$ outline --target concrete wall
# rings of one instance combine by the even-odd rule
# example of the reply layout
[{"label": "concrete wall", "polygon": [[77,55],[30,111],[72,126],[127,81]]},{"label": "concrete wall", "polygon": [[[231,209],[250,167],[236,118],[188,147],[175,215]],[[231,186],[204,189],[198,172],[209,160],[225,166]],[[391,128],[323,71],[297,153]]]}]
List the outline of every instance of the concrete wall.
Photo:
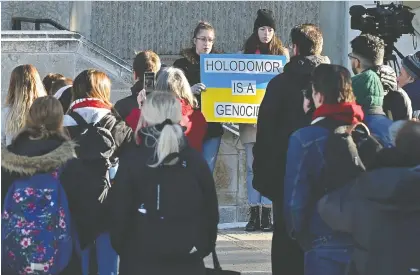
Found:
[{"label": "concrete wall", "polygon": [[[70,14],[72,3],[73,2],[67,1],[2,1],[1,6],[1,30],[11,30],[12,26],[11,19],[13,17],[28,17],[45,18],[54,20],[66,27],[69,27],[70,23]],[[22,23],[22,29],[29,30],[34,30],[34,24],[26,23]],[[55,28],[46,25],[42,25],[41,28],[46,30]]]},{"label": "concrete wall", "polygon": [[[254,21],[256,17],[256,13],[259,8],[267,8],[273,10],[278,28],[278,33],[283,41],[287,42],[290,29],[294,24],[308,22],[319,23],[319,2],[301,2],[289,1],[279,2],[269,1],[265,2],[247,1],[218,2],[214,1],[170,1],[165,2],[147,1],[143,2],[92,2],[92,15],[91,40],[117,53],[124,59],[132,58],[134,50],[143,49],[151,49],[160,54],[178,54],[182,48],[190,46],[194,28],[200,20],[210,21],[216,29],[216,46],[226,52],[236,52],[240,50],[245,40],[252,32]],[[122,42],[116,45],[116,41]],[[95,26],[105,26],[100,28]]]}]

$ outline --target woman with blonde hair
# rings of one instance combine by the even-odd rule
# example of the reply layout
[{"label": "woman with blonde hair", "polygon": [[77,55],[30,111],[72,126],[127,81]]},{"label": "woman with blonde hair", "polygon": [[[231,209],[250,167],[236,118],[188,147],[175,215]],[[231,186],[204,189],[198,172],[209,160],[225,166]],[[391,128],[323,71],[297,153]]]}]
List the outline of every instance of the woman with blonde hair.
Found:
[{"label": "woman with blonde hair", "polygon": [[47,95],[37,69],[32,65],[21,65],[12,70],[10,81],[9,88],[2,113],[1,141],[3,145],[7,145],[11,144],[13,138],[24,126],[25,121],[30,108],[35,99]]},{"label": "woman with blonde hair", "polygon": [[112,248],[109,239],[109,222],[107,218],[109,211],[108,205],[107,190],[104,186],[110,186],[117,167],[118,156],[125,146],[131,142],[133,136],[131,128],[126,124],[114,109],[110,101],[111,87],[111,81],[105,73],[94,69],[82,71],[74,80],[72,90],[72,101],[67,114],[64,118],[64,124],[72,137],[79,145],[76,149],[78,159],[70,164],[66,170],[70,171],[63,180],[73,183],[75,190],[79,190],[79,203],[74,210],[76,226],[79,236],[82,253],[82,259],[83,275],[88,275],[90,250],[96,245],[98,269],[100,275],[107,274],[117,274],[118,256]]},{"label": "woman with blonde hair", "polygon": [[[207,129],[207,124],[205,119],[198,107],[197,101],[193,94],[192,94],[190,85],[182,70],[173,67],[169,67],[161,71],[157,80],[155,90],[158,91],[170,92],[176,95],[180,102],[182,107],[182,115],[181,126],[186,127],[184,132],[191,147],[202,153],[203,142]],[[127,123],[134,129],[132,130],[139,129],[144,125],[138,123],[141,113],[140,109],[134,109],[127,118]]]},{"label": "woman with blonde hair", "polygon": [[141,144],[125,152],[120,158],[120,167],[116,177],[112,200],[112,218],[111,238],[112,244],[120,256],[120,275],[133,274],[134,271],[140,274],[163,274],[205,275],[203,259],[214,250],[217,236],[217,226],[219,219],[217,197],[213,177],[203,156],[188,144],[181,125],[182,109],[179,99],[172,93],[158,91],[149,94],[143,105],[140,123],[147,126],[140,129],[138,133],[141,137]]},{"label": "woman with blonde hair", "polygon": [[[10,275],[36,273],[41,269],[42,273],[49,271],[53,274],[81,275],[81,265],[75,252],[73,240],[77,237],[71,229],[71,209],[78,204],[77,196],[72,195],[72,183],[64,184],[61,180],[61,172],[75,157],[75,143],[71,142],[63,127],[63,112],[60,102],[52,96],[45,96],[35,100],[28,111],[24,128],[20,131],[7,148],[2,147],[2,158],[1,162],[2,170],[2,206],[3,210],[2,229],[2,250],[8,252],[2,259],[2,268],[1,274]],[[28,220],[34,217],[38,217],[30,225],[26,224],[21,225],[22,231],[16,229],[16,221]],[[61,240],[54,240],[59,247],[53,247],[51,237],[57,237],[59,232]],[[47,226],[54,227],[56,231],[49,231]],[[54,219],[60,211],[60,220]],[[45,240],[50,240],[52,244],[44,244]],[[21,200],[12,200],[17,196]],[[27,253],[31,251],[37,251],[37,253]],[[51,203],[46,204],[49,199]]]}]

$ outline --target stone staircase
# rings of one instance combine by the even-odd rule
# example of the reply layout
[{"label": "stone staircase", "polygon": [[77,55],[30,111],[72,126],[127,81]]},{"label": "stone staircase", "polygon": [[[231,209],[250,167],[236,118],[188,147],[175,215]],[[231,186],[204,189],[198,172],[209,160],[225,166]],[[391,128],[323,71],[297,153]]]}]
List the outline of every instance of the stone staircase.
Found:
[{"label": "stone staircase", "polygon": [[[130,64],[98,45],[86,39],[78,33],[67,31],[1,31],[1,98],[4,99],[7,92],[11,72],[16,66],[24,64],[33,64],[39,71],[42,78],[50,72],[60,73],[66,76],[73,78],[82,71],[89,68],[97,68],[107,73],[112,82],[112,93],[111,98],[113,102],[129,94],[133,81],[133,74]],[[242,226],[246,219],[247,202],[245,157],[245,153],[236,133],[238,127],[230,126],[230,130],[225,133],[221,145],[214,175],[219,199],[220,211],[220,222],[222,228]],[[169,60],[174,60],[169,56],[165,56]]]}]

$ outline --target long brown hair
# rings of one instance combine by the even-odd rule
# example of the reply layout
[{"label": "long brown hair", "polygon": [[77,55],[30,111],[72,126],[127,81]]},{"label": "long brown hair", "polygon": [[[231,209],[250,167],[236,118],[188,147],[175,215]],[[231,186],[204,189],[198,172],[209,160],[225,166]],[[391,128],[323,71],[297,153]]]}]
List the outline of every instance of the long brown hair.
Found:
[{"label": "long brown hair", "polygon": [[110,101],[111,86],[111,82],[108,76],[103,72],[94,69],[90,69],[82,72],[74,79],[72,90],[72,102],[78,99],[87,98],[94,98],[102,100],[104,103],[110,107],[112,107],[112,103]]},{"label": "long brown hair", "polygon": [[23,128],[22,133],[27,133],[30,139],[36,140],[47,139],[52,136],[58,137],[63,140],[70,140],[63,126],[63,120],[64,116],[63,109],[59,100],[52,96],[44,96],[46,97],[41,97],[35,100],[30,108],[28,115],[27,115],[25,127]]},{"label": "long brown hair", "polygon": [[9,108],[7,116],[3,118],[6,121],[5,126],[5,131],[7,135],[14,135],[20,131],[24,126],[28,112],[35,99],[39,97],[46,96],[46,92],[38,72],[36,68],[32,65],[21,65],[12,70],[8,92],[5,102],[5,107]]},{"label": "long brown hair", "polygon": [[249,38],[246,41],[244,45],[244,49],[243,49],[245,54],[254,54],[258,48],[261,52],[261,54],[280,55],[284,55],[288,52],[287,51],[280,39],[277,37],[275,33],[274,33],[273,37],[269,43],[268,42],[268,47],[262,47],[263,43],[262,44],[258,36],[258,28],[257,30],[253,32]]}]

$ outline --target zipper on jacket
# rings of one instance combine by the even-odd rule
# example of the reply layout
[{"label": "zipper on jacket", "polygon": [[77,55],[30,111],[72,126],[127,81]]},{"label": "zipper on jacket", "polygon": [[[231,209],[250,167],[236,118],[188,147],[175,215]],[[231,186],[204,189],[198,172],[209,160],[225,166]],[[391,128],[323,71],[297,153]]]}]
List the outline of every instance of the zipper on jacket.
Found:
[{"label": "zipper on jacket", "polygon": [[158,184],[157,187],[157,210],[161,209],[160,208],[160,184]]}]

